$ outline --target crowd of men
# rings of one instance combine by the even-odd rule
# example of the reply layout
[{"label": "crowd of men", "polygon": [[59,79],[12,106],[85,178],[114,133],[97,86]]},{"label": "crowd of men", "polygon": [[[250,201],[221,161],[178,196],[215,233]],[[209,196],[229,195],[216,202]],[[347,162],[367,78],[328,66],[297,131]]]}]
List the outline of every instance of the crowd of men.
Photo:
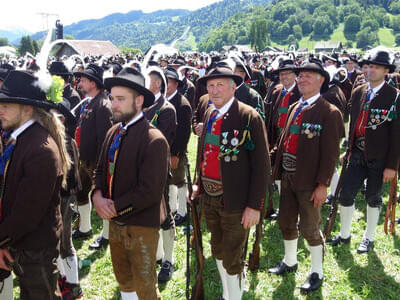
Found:
[{"label": "crowd of men", "polygon": [[[210,236],[211,249],[221,280],[223,294],[217,299],[234,300],[242,298],[244,283],[244,262],[249,230],[265,218],[276,219],[282,234],[284,247],[283,259],[268,272],[281,276],[298,269],[297,246],[299,234],[309,243],[311,262],[308,278],[301,286],[301,292],[308,293],[319,289],[323,281],[323,262],[325,242],[334,247],[349,243],[355,196],[363,188],[367,205],[367,226],[357,251],[360,255],[374,248],[375,233],[382,204],[382,183],[395,180],[400,159],[399,78],[391,52],[381,49],[368,57],[361,58],[344,53],[340,55],[263,57],[259,55],[248,57],[240,53],[206,56],[195,54],[170,57],[131,58],[119,56],[106,59],[90,57],[68,69],[65,57],[51,60],[45,71],[33,62],[7,61],[0,66],[1,175],[0,206],[0,299],[13,299],[13,272],[18,278],[21,299],[77,299],[83,297],[78,274],[78,259],[72,240],[92,238],[91,213],[93,209],[103,221],[102,233],[94,239],[89,248],[96,251],[110,247],[113,269],[123,299],[161,299],[157,284],[167,282],[173,276],[176,227],[188,224],[187,202],[200,205]],[[321,205],[332,202],[337,188],[340,207],[340,233],[327,241],[321,232]],[[186,170],[188,145],[191,134],[198,136],[198,143],[193,194],[189,196]],[[265,197],[271,185],[280,192],[279,209]],[[339,187],[337,165],[342,161],[349,162]],[[78,226],[72,231],[74,214],[79,214]],[[347,149],[341,158],[341,142]],[[157,275],[157,263],[162,267]]]}]

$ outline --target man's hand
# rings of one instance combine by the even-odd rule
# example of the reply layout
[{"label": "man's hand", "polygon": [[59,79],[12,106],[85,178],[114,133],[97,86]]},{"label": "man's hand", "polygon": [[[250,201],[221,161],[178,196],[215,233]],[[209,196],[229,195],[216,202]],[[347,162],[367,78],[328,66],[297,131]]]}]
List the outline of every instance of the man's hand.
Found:
[{"label": "man's hand", "polygon": [[0,269],[5,269],[3,270],[11,271],[11,269],[9,265],[6,263],[9,262],[11,263],[15,261],[14,260],[11,255],[9,251],[6,249],[0,249]]},{"label": "man's hand", "polygon": [[96,211],[100,218],[105,219],[110,219],[117,216],[118,215],[115,208],[114,203],[111,199],[106,198],[102,197],[101,191],[100,190],[96,190],[93,195],[92,200],[93,198],[93,203],[96,209]]},{"label": "man's hand", "polygon": [[171,156],[171,168],[173,169],[177,169],[179,162],[179,157],[177,156]]},{"label": "man's hand", "polygon": [[311,196],[311,201],[314,201],[314,206],[315,208],[320,206],[326,201],[327,195],[327,186],[322,184],[319,184],[316,188]]},{"label": "man's hand", "polygon": [[244,212],[243,213],[241,223],[243,226],[245,230],[246,230],[253,226],[254,225],[258,224],[260,220],[260,211],[253,209],[249,207],[246,207]]},{"label": "man's hand", "polygon": [[201,136],[202,131],[204,126],[204,123],[199,123],[195,125],[194,128],[195,133],[197,136]]},{"label": "man's hand", "polygon": [[396,175],[396,171],[392,169],[386,168],[385,170],[384,168],[383,175],[383,180],[384,184],[386,182],[392,181],[395,177]]}]

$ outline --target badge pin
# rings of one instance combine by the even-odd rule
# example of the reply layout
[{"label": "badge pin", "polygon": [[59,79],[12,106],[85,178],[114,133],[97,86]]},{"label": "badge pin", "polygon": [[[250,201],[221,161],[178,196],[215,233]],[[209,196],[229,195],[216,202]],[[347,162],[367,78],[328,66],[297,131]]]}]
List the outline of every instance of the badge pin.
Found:
[{"label": "badge pin", "polygon": [[239,141],[236,137],[231,140],[231,145],[233,146],[237,146],[239,142]]},{"label": "badge pin", "polygon": [[232,161],[237,161],[238,157],[235,155],[232,156]]},{"label": "badge pin", "polygon": [[310,130],[308,128],[303,132],[307,135],[311,134],[310,133]]},{"label": "badge pin", "polygon": [[307,134],[307,136],[309,139],[313,138],[314,134],[313,136],[313,133],[309,132],[311,133]]},{"label": "badge pin", "polygon": [[222,142],[225,146],[228,142],[227,137],[228,136],[228,132],[223,132],[222,134],[223,138]]},{"label": "badge pin", "polygon": [[224,158],[225,162],[228,162],[226,163],[230,162],[231,159],[230,156],[225,156]]},{"label": "badge pin", "polygon": [[373,125],[372,128],[374,130],[376,130],[377,126],[375,125]]}]

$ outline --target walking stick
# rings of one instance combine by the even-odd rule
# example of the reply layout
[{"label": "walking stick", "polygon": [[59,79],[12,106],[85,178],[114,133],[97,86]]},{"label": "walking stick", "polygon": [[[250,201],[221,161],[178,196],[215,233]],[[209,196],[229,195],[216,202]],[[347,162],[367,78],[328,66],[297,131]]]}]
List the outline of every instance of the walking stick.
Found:
[{"label": "walking stick", "polygon": [[[195,284],[192,289],[192,293],[191,300],[204,300],[203,280],[202,276],[204,264],[204,259],[203,252],[201,231],[200,224],[198,216],[197,207],[198,198],[192,200],[191,212],[193,224],[193,233],[195,245],[196,258],[197,270],[195,278]],[[188,187],[189,197],[193,194],[193,188],[191,180],[189,163],[190,162],[186,161],[185,168]],[[190,241],[189,243],[189,250],[190,248]]]},{"label": "walking stick", "polygon": [[348,155],[346,154],[343,159],[342,167],[338,182],[337,188],[336,188],[329,215],[327,218],[323,231],[324,236],[326,241],[329,241],[330,239],[331,232],[334,225],[337,213],[338,207],[338,196],[342,186],[344,176],[347,170],[348,162]]},{"label": "walking stick", "polygon": [[389,233],[391,234],[395,234],[395,225],[396,221],[395,218],[396,206],[397,200],[396,202],[397,186],[397,178],[398,173],[396,171],[396,176],[392,179],[391,184],[389,196],[389,199],[386,211],[384,225],[384,230],[385,234],[388,234],[388,228],[389,218],[390,220],[389,229]]}]

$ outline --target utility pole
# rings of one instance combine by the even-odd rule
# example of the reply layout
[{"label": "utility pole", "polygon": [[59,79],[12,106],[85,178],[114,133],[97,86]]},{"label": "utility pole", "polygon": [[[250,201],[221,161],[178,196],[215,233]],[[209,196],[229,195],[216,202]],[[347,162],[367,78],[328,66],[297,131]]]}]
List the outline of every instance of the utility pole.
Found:
[{"label": "utility pole", "polygon": [[59,19],[59,14],[48,13],[42,12],[38,12],[37,14],[42,16],[43,21],[45,18],[46,22],[46,31],[50,30],[49,29],[49,17],[56,17],[56,19]]}]

